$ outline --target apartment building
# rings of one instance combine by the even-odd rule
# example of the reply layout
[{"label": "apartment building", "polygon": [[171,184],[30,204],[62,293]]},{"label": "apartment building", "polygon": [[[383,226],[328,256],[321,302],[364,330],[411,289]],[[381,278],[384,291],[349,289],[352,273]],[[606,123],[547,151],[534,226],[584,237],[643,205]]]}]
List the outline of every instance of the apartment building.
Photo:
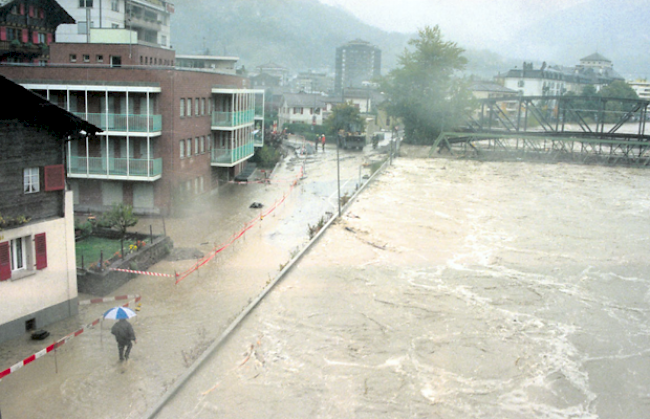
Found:
[{"label": "apartment building", "polygon": [[121,43],[140,44],[168,49],[172,49],[171,38],[171,16],[174,12],[174,3],[163,0],[58,0],[61,6],[71,15],[75,22],[60,26],[56,32],[57,40],[64,43]]},{"label": "apartment building", "polygon": [[0,91],[13,100],[4,100],[0,106],[0,234],[0,342],[20,336],[27,331],[43,327],[78,313],[75,250],[72,192],[66,188],[64,150],[68,141],[85,141],[100,129],[54,105],[37,95],[0,76]]},{"label": "apartment building", "polygon": [[177,205],[186,205],[192,197],[210,192],[239,173],[254,154],[254,148],[263,146],[263,138],[255,136],[263,122],[263,91],[249,89],[246,77],[212,71],[175,68],[175,51],[139,44],[105,44],[59,43],[51,45],[51,60],[47,66],[28,66],[0,65],[0,73],[103,130],[97,137],[70,141],[65,149],[67,174],[74,196],[75,211],[101,212],[120,202],[131,205],[137,214],[169,214]]}]

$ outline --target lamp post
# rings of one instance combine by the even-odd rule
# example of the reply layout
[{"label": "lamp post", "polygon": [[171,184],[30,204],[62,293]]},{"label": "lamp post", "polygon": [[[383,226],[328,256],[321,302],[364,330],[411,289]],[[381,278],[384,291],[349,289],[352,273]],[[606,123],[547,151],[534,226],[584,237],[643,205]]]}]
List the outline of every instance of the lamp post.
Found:
[{"label": "lamp post", "polygon": [[340,180],[340,168],[339,151],[339,147],[341,140],[341,135],[340,132],[337,136],[337,148],[336,146],[337,154],[337,179],[338,201],[338,209],[339,219],[341,216],[341,201]]}]

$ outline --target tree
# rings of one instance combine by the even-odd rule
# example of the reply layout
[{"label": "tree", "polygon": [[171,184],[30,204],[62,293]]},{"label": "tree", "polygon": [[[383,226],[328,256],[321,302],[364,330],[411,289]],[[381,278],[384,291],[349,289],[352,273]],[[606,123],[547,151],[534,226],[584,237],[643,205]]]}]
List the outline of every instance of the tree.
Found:
[{"label": "tree", "polygon": [[386,109],[389,115],[400,118],[404,123],[406,141],[419,144],[431,144],[443,130],[451,130],[463,124],[465,115],[472,105],[471,93],[465,87],[463,81],[454,77],[455,73],[465,68],[468,60],[461,54],[465,51],[453,42],[444,41],[439,26],[427,27],[418,31],[418,38],[412,39],[408,43],[413,50],[406,49],[399,59],[399,65],[382,80],[381,85],[388,98]]},{"label": "tree", "polygon": [[363,132],[365,129],[365,122],[361,116],[357,107],[349,103],[346,102],[333,107],[332,112],[325,121],[325,125],[329,132],[333,133],[337,133],[341,130],[348,132]]},{"label": "tree", "polygon": [[[601,89],[600,96],[604,98],[631,99],[639,99],[637,94],[632,87],[628,85],[625,81],[620,80],[616,80]],[[634,103],[612,100],[606,101],[606,107],[605,122],[609,122],[612,123],[618,121],[621,116],[631,110],[636,104]]]},{"label": "tree", "polygon": [[117,230],[120,234],[122,239],[123,239],[128,228],[134,226],[138,223],[138,218],[133,215],[133,207],[122,203],[112,205],[114,206],[110,210],[102,215],[102,223],[110,228]]}]

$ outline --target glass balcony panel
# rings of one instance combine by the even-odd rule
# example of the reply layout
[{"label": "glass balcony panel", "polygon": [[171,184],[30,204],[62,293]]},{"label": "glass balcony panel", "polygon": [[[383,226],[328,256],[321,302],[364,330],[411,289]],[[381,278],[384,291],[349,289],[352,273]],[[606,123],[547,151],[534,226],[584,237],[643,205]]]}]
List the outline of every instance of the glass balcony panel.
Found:
[{"label": "glass balcony panel", "polygon": [[86,120],[91,123],[106,131],[115,131],[126,132],[128,123],[128,132],[156,132],[162,130],[162,115],[145,115],[123,114],[89,113],[86,119],[86,113],[82,112],[73,112],[74,115]]}]

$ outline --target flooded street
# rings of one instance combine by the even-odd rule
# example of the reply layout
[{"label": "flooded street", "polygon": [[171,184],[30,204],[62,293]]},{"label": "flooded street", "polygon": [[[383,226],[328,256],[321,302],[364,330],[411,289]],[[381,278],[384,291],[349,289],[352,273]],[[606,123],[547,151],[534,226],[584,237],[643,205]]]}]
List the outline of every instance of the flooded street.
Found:
[{"label": "flooded street", "polygon": [[[260,417],[367,418],[645,418],[650,405],[650,286],[647,252],[650,235],[650,184],[647,170],[619,167],[465,161],[401,157],[362,193],[342,219],[336,222],[161,412],[159,418],[256,418]],[[107,330],[91,329],[52,353],[0,381],[0,408],[4,418],[139,418],[280,270],[293,254],[307,242],[307,224],[313,225],[328,212],[336,214],[335,150],[305,162],[307,176],[276,211],[211,263],[176,286],[167,278],[137,277],[114,294],[143,294],[143,306],[133,323],[138,340],[128,364],[119,364],[114,340]],[[209,251],[257,213],[246,205],[254,200],[270,205],[288,189],[288,182],[271,185],[229,185],[182,217],[193,222],[166,226],[178,246]],[[346,153],[341,160],[343,192],[354,190],[363,156]],[[81,306],[81,315],[55,327],[68,332],[99,316],[108,306]],[[43,344],[18,342],[24,354],[3,344],[2,362],[9,365]],[[192,261],[164,261],[151,269],[159,273],[187,268]],[[299,162],[289,160],[276,175],[289,180],[298,173]]]}]

